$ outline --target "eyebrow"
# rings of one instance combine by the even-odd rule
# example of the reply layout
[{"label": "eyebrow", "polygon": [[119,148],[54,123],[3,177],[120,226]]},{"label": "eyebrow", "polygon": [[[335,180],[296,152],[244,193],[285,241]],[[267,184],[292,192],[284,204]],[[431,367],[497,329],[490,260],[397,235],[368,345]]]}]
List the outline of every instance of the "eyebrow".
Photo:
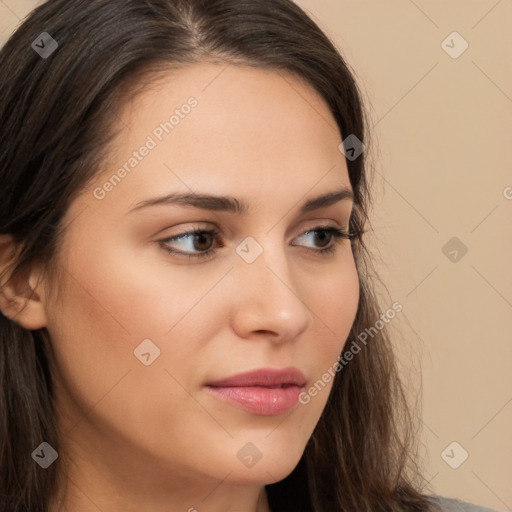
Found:
[{"label": "eyebrow", "polygon": [[[172,193],[165,196],[149,199],[138,203],[129,213],[157,205],[183,205],[208,210],[233,213],[240,215],[246,215],[249,211],[249,206],[245,203],[233,197],[225,196],[208,195],[195,192],[188,193]],[[354,194],[350,188],[344,188],[324,194],[308,200],[300,207],[300,213],[303,214],[324,207],[330,206],[342,200],[347,200],[354,201]]]}]

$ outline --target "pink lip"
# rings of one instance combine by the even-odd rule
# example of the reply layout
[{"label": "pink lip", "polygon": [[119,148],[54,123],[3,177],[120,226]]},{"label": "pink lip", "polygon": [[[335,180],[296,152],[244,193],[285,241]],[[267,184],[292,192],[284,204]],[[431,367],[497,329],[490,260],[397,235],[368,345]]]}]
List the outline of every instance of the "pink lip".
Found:
[{"label": "pink lip", "polygon": [[254,386],[269,387],[287,385],[304,386],[306,382],[306,378],[302,372],[296,368],[291,367],[279,370],[268,368],[262,368],[239,374],[212,382],[208,382],[206,386],[217,387],[241,387]]},{"label": "pink lip", "polygon": [[268,369],[259,369],[212,382],[206,385],[207,391],[222,400],[242,408],[248,412],[261,415],[279,415],[292,407],[298,402],[298,397],[305,385],[306,379],[302,372],[295,368],[287,368],[282,370]]}]

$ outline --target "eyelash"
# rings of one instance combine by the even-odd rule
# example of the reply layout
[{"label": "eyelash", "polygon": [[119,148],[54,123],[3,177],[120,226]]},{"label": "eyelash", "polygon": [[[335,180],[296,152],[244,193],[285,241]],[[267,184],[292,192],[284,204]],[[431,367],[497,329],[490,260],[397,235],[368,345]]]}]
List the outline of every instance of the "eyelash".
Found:
[{"label": "eyelash", "polygon": [[[209,230],[193,229],[163,240],[160,240],[160,245],[166,252],[183,257],[188,257],[189,260],[196,259],[203,259],[212,256],[216,249],[209,249],[197,254],[190,254],[175,250],[170,248],[166,243],[189,236],[200,236],[205,234],[210,235],[216,238],[221,233],[216,229]],[[322,255],[327,256],[333,253],[337,250],[338,242],[341,239],[347,239],[352,241],[355,235],[335,227],[331,226],[318,226],[313,229],[305,231],[301,236],[311,233],[317,233],[319,232],[331,234],[334,238],[334,243],[325,248],[319,249],[318,250],[310,248],[313,252]]]}]

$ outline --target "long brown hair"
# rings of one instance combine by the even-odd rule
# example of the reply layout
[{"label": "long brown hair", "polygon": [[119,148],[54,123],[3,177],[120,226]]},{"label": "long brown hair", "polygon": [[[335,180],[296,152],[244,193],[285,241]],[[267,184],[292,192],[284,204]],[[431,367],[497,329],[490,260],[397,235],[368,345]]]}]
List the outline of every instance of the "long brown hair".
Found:
[{"label": "long brown hair", "polygon": [[[136,84],[174,66],[208,60],[290,72],[309,83],[326,100],[343,138],[352,134],[369,146],[367,117],[354,76],[337,49],[312,20],[290,0],[50,0],[34,10],[0,50],[0,234],[10,234],[19,247],[9,272],[16,276],[37,263],[43,265],[49,276],[58,280],[57,253],[66,228],[61,221],[73,199],[93,180],[114,136],[110,126],[127,95],[134,94]],[[411,429],[412,421],[385,328],[371,336],[363,350],[336,374],[329,400],[297,467],[285,480],[266,486],[270,503],[276,510],[300,511],[308,502],[314,512],[353,511],[429,511],[429,499],[415,487]],[[46,512],[57,490],[60,459],[43,471],[30,455],[43,440],[58,450],[59,440],[55,423],[52,384],[52,348],[47,329],[29,330],[0,314],[0,510],[12,512]],[[365,152],[355,159],[347,159],[348,173],[356,199],[350,229],[356,235],[352,242],[360,283],[360,304],[348,340],[355,340],[360,333],[380,319],[370,254],[364,242],[371,199],[368,161]],[[45,31],[59,44],[51,55],[41,56],[31,44]]]}]

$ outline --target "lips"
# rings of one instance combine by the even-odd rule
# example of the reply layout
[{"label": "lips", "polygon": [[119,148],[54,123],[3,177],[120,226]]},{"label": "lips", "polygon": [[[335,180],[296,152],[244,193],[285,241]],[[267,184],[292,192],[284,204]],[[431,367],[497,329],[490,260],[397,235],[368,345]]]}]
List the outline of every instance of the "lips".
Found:
[{"label": "lips", "polygon": [[242,409],[251,414],[267,416],[274,416],[286,412],[297,404],[298,398],[306,383],[305,375],[296,368],[288,368],[279,370],[267,368],[262,368],[211,382],[205,386],[205,390],[212,396],[228,404]]},{"label": "lips", "polygon": [[278,370],[278,369],[263,368],[239,374],[229,377],[207,383],[208,387],[251,387],[256,386],[270,388],[278,388],[292,386],[296,386],[303,387],[306,383],[306,379],[303,373],[296,368],[292,367]]}]

